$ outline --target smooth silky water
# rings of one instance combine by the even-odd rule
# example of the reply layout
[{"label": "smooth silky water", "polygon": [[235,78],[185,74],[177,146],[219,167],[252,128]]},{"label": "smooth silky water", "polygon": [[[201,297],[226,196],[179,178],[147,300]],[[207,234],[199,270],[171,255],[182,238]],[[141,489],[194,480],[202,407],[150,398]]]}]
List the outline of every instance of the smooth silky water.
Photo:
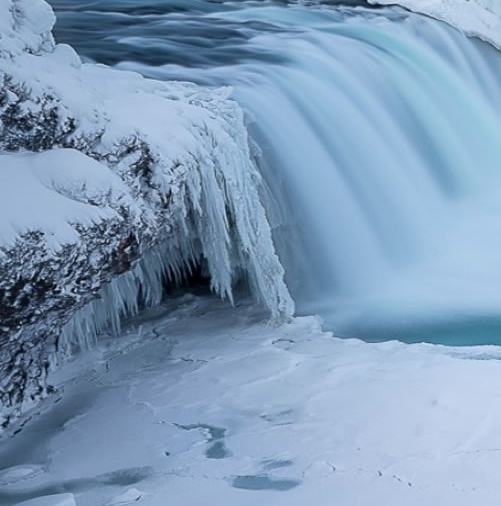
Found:
[{"label": "smooth silky water", "polygon": [[259,166],[267,184],[266,195],[277,246],[300,314],[319,313],[334,333],[374,341],[395,339],[453,344],[501,343],[501,112],[501,55],[485,43],[467,38],[445,24],[396,8],[370,8],[360,1],[326,2],[170,0],[51,0],[58,16],[55,34],[57,41],[72,44],[85,59],[134,70],[155,78],[184,80],[210,86],[232,85],[235,99],[245,108]]}]

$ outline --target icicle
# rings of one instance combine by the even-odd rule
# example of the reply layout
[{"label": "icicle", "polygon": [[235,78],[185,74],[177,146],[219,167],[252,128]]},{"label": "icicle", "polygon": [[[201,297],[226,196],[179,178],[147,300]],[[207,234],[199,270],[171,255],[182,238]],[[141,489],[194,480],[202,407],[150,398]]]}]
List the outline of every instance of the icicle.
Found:
[{"label": "icicle", "polygon": [[[59,351],[64,355],[70,355],[76,350],[93,348],[99,334],[108,330],[117,336],[121,330],[121,320],[125,317],[137,315],[141,305],[152,307],[158,305],[161,301],[164,290],[163,285],[165,280],[175,283],[180,283],[183,278],[183,273],[190,270],[198,255],[193,244],[175,245],[167,243],[146,253],[133,269],[118,276],[102,287],[98,298],[92,301],[75,313],[71,319],[62,329],[59,340]],[[190,254],[186,257],[179,253],[185,249]]]},{"label": "icicle", "polygon": [[[84,349],[92,346],[100,332],[109,329],[117,335],[120,331],[120,322],[123,317],[137,315],[140,306],[153,306],[159,304],[162,298],[164,281],[179,284],[187,278],[195,265],[206,265],[212,291],[233,303],[233,285],[243,275],[248,280],[252,292],[270,311],[273,318],[288,318],[294,313],[294,305],[284,281],[284,271],[275,252],[270,229],[259,193],[261,179],[251,156],[243,112],[236,103],[216,95],[213,101],[207,100],[208,94],[204,92],[197,105],[209,109],[209,113],[188,127],[193,140],[191,147],[177,165],[183,167],[183,184],[179,187],[169,235],[165,242],[145,253],[132,270],[117,277],[102,287],[98,298],[79,311],[63,329],[60,340],[61,348],[69,353],[75,347]],[[157,144],[155,152],[156,164],[153,168],[154,186],[168,193],[172,187],[172,170],[163,160],[169,160],[164,145]],[[119,170],[128,171],[126,165]]]},{"label": "icicle", "polygon": [[209,153],[199,157],[200,162],[196,166],[197,172],[189,172],[188,189],[189,206],[196,214],[194,226],[202,246],[202,252],[207,261],[213,290],[223,297],[227,297],[232,301],[232,286],[238,275],[239,270],[246,272],[255,294],[271,312],[274,318],[291,316],[294,311],[294,305],[284,281],[284,271],[275,252],[269,224],[259,195],[260,177],[251,157],[248,138],[242,109],[234,102],[228,101],[218,110],[217,121],[201,134],[200,146],[211,146]]}]

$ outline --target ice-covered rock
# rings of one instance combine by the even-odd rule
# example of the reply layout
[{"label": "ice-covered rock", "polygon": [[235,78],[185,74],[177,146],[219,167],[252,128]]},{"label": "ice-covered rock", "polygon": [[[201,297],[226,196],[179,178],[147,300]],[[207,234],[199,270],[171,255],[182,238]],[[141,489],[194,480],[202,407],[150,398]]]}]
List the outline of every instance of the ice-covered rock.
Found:
[{"label": "ice-covered rock", "polygon": [[98,65],[84,65],[69,46],[54,46],[50,32],[55,17],[43,0],[10,0],[0,5],[0,171],[2,180],[0,202],[0,410],[7,422],[13,411],[34,401],[51,390],[44,381],[48,369],[62,353],[88,345],[105,326],[118,327],[121,315],[137,313],[139,304],[158,303],[165,280],[177,281],[195,266],[202,266],[209,276],[213,291],[231,300],[233,283],[243,275],[256,295],[275,317],[291,316],[294,306],[283,280],[283,270],[275,253],[270,230],[259,194],[260,177],[250,155],[243,111],[230,97],[231,89],[209,90],[185,83],[164,83]]}]

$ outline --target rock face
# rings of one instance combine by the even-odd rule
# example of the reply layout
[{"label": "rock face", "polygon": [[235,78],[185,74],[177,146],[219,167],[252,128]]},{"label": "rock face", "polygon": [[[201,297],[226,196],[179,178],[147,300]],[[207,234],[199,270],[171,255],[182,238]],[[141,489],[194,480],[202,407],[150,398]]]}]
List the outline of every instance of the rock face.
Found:
[{"label": "rock face", "polygon": [[7,0],[0,3],[0,168],[2,182],[0,212],[0,420],[6,426],[12,415],[51,391],[45,380],[48,370],[63,354],[88,345],[102,328],[119,325],[120,316],[138,311],[138,303],[154,304],[160,300],[164,280],[175,280],[198,264],[210,275],[212,290],[232,300],[232,287],[237,278],[245,276],[256,297],[278,318],[293,315],[293,304],[283,280],[283,271],[273,246],[270,230],[259,194],[260,178],[250,154],[242,110],[229,97],[231,89],[207,90],[185,83],[162,83],[97,65],[84,65],[69,46],[55,45],[50,32],[55,19],[51,9],[43,0]]}]

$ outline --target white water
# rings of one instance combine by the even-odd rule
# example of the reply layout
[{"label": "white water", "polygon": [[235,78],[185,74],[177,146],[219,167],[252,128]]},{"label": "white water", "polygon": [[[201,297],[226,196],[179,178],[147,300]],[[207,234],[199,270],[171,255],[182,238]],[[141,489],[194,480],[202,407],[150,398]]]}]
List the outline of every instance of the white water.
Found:
[{"label": "white water", "polygon": [[[235,96],[249,112],[249,127],[262,152],[260,163],[276,203],[275,236],[290,286],[302,312],[319,312],[337,333],[373,338],[375,334],[391,337],[403,336],[419,322],[423,327],[444,322],[455,328],[465,320],[496,317],[501,307],[501,170],[501,118],[497,111],[501,95],[501,58],[491,47],[467,39],[444,24],[395,9],[376,10],[239,2],[211,7],[209,14],[159,13],[148,18],[139,16],[133,37],[118,27],[108,51],[124,59],[129,47],[136,61],[119,64],[156,77],[186,79],[207,84],[233,84]],[[210,30],[232,30],[233,37],[209,38]],[[164,38],[148,29],[165,26]],[[198,39],[189,30],[194,24],[199,27]],[[467,334],[465,342],[485,339]]]}]

